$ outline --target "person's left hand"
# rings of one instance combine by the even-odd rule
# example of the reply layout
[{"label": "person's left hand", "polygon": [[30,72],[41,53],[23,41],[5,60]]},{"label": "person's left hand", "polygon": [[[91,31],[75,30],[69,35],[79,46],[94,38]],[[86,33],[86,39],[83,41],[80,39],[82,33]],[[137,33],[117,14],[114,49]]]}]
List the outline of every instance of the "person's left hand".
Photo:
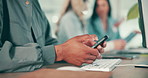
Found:
[{"label": "person's left hand", "polygon": [[141,34],[141,32],[137,30],[132,31],[137,34]]}]

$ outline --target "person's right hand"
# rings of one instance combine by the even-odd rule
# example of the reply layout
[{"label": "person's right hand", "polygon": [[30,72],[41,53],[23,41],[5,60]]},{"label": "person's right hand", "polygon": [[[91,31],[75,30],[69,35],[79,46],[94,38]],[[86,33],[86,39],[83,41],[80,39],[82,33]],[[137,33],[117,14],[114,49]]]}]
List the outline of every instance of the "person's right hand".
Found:
[{"label": "person's right hand", "polygon": [[120,39],[112,41],[114,42],[114,49],[117,50],[123,50],[124,49],[126,45],[126,41],[122,39]]},{"label": "person's right hand", "polygon": [[101,58],[101,54],[99,54],[104,52],[104,51],[103,47],[105,47],[105,43],[106,44],[105,42],[103,46],[102,46],[98,46],[98,47],[94,49],[90,47],[93,46],[95,44],[94,40],[98,40],[96,36],[94,35],[83,35],[81,36],[77,36],[73,38],[69,39],[69,40],[62,44],[58,45],[55,46],[57,56],[56,61],[59,61],[63,60],[69,63],[79,66],[83,64],[84,63],[91,63],[97,58]]}]

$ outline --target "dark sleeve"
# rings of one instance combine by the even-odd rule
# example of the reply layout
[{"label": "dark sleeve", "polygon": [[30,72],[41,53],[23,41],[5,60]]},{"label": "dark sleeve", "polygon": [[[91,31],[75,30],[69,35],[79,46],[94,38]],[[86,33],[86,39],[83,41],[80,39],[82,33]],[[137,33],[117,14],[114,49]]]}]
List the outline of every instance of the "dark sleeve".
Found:
[{"label": "dark sleeve", "polygon": [[[46,41],[47,42],[49,42],[46,45],[41,47],[41,46],[36,43],[28,43],[24,45],[18,46],[15,45],[10,41],[3,40],[3,43],[2,40],[3,17],[2,13],[3,15],[2,7],[0,7],[0,49],[1,47],[0,54],[0,72],[22,72],[33,71],[40,68],[45,65],[49,64],[53,64],[55,60],[55,50],[53,45],[50,44],[53,44],[56,40],[50,36],[47,36]],[[0,6],[2,6],[2,2],[1,1],[3,0],[0,0]],[[46,32],[50,33],[49,31]]]},{"label": "dark sleeve", "polygon": [[[1,49],[0,54],[0,72],[22,72],[31,71],[41,68],[45,63],[52,64],[54,63],[55,59],[55,53],[54,46],[50,45],[52,46],[48,46],[40,47],[38,44],[34,43],[29,43],[25,45],[21,46],[13,46],[13,44],[8,41],[6,41]],[[48,54],[48,58],[47,56]]]},{"label": "dark sleeve", "polygon": [[44,23],[46,20],[47,29],[46,27],[45,36],[45,45],[54,45],[58,44],[58,43],[57,39],[56,39],[52,37],[50,25],[47,19],[45,17],[45,19]]}]

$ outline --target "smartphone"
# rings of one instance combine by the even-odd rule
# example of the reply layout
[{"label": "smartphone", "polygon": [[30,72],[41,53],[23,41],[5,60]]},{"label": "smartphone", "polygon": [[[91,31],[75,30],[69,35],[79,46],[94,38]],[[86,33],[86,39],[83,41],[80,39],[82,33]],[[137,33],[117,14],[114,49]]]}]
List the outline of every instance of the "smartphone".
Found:
[{"label": "smartphone", "polygon": [[105,36],[96,42],[97,43],[93,45],[92,48],[96,48],[103,43],[105,42],[103,41],[106,41],[109,37],[110,36],[106,35]]}]

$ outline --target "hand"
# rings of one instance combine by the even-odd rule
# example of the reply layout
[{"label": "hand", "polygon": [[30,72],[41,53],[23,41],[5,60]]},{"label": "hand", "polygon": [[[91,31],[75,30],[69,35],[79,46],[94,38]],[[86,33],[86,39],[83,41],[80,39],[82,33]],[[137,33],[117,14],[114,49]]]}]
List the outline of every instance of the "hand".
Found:
[{"label": "hand", "polygon": [[92,47],[95,43],[94,40],[98,40],[99,39],[95,36],[97,35],[83,35],[81,36],[77,36],[73,38],[69,39],[69,40],[62,44],[58,45],[55,46],[57,56],[56,61],[60,61],[63,60],[69,63],[79,66],[83,64],[84,63],[91,63],[97,58],[101,58],[101,54],[99,54],[104,52],[104,51],[103,47],[107,46],[106,45],[106,43],[102,44],[104,45],[102,46],[99,46],[95,49],[91,48],[91,45]]},{"label": "hand", "polygon": [[115,50],[120,50],[124,49],[126,45],[126,41],[121,39],[117,39],[119,40],[115,40],[113,41],[115,46]]},{"label": "hand", "polygon": [[137,30],[132,31],[137,34],[141,34],[141,32]]}]

